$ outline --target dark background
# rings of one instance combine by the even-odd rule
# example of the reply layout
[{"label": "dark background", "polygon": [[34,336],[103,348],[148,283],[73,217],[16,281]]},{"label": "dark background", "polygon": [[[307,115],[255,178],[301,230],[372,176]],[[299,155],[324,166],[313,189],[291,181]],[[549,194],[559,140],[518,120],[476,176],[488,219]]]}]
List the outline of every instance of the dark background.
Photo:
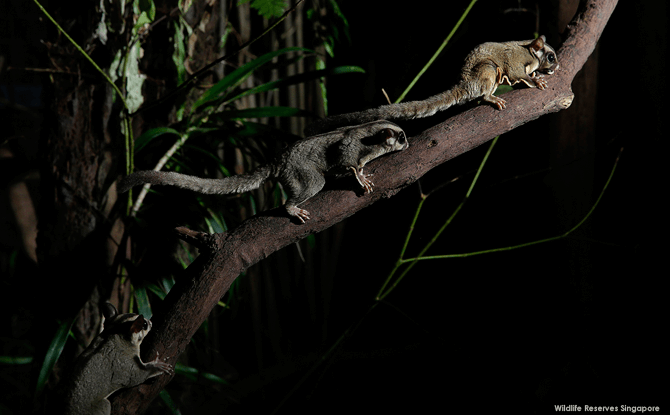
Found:
[{"label": "dark background", "polygon": [[[599,42],[597,76],[585,81],[597,89],[592,150],[577,160],[554,163],[556,116],[548,115],[501,137],[466,207],[428,254],[469,252],[537,240],[566,232],[589,210],[580,202],[581,186],[574,186],[576,197],[560,187],[585,180],[590,186],[589,205],[594,202],[610,172],[619,149],[624,148],[617,171],[601,203],[574,239],[495,254],[420,263],[387,300],[407,314],[381,304],[348,346],[377,352],[376,358],[354,360],[342,365],[341,373],[366,373],[349,378],[364,397],[373,392],[382,408],[431,409],[478,412],[480,404],[521,413],[554,412],[553,405],[661,405],[661,329],[662,232],[666,227],[660,199],[665,156],[660,143],[667,135],[661,123],[668,106],[663,97],[668,80],[662,69],[667,58],[667,4],[660,2],[619,2]],[[368,76],[331,80],[331,91],[351,90],[357,96],[331,97],[333,114],[385,103],[380,87],[394,100],[445,38],[460,13],[442,13],[423,4],[419,7],[376,7],[373,18],[350,3],[341,6],[351,23],[353,47],[336,50],[338,59],[357,62],[368,70]],[[335,297],[344,304],[371,298],[398,254],[418,200],[418,189],[415,185],[389,201],[381,202],[349,219],[343,253],[341,293]],[[517,2],[478,2],[448,47],[405,99],[421,99],[445,89],[457,78],[462,59],[472,46],[484,42],[526,38],[534,29],[534,19],[522,13],[503,13]],[[433,170],[421,182],[425,192],[467,171],[471,174],[429,198],[417,226],[412,252],[416,253],[461,200],[485,151],[485,145]],[[540,31],[558,51],[559,45],[550,5],[543,5]],[[410,136],[449,114],[439,114],[430,119],[403,123]],[[572,107],[573,117],[582,96],[577,93]]]},{"label": "dark background", "polygon": [[[255,267],[263,273],[263,290],[278,290],[276,313],[261,316],[280,334],[267,332],[264,339],[265,361],[260,362],[251,339],[250,304],[241,300],[236,316],[221,326],[219,355],[234,368],[233,386],[219,395],[220,403],[206,395],[208,413],[270,413],[286,396],[290,396],[278,413],[307,413],[358,409],[368,411],[408,410],[416,412],[440,410],[473,413],[502,408],[519,413],[554,413],[554,405],[661,405],[662,346],[661,285],[666,215],[661,211],[662,177],[667,133],[662,126],[667,109],[667,3],[659,1],[635,2],[621,1],[599,41],[596,75],[582,81],[594,88],[596,114],[580,123],[590,130],[572,159],[560,145],[559,125],[569,118],[579,119],[578,93],[571,109],[533,121],[500,138],[468,203],[428,254],[462,253],[513,245],[561,234],[571,228],[588,212],[605,183],[621,147],[623,152],[612,182],[594,213],[572,238],[516,250],[467,258],[427,261],[418,264],[385,301],[366,314],[399,253],[420,197],[417,184],[356,214],[336,230],[343,238],[335,263],[312,263],[314,274],[334,273],[333,281],[304,281],[304,264],[292,263],[296,279],[290,286],[274,280],[272,270],[281,268],[284,254],[275,254]],[[468,4],[465,0],[444,10],[436,2],[396,5],[378,1],[341,1],[340,6],[350,25],[351,44],[337,44],[335,58],[328,65],[360,65],[368,73],[328,79],[330,114],[349,112],[385,103],[381,88],[394,100],[442,42]],[[440,57],[405,99],[421,99],[449,88],[457,78],[464,55],[477,43],[530,38],[536,29],[535,16],[509,10],[519,6],[518,1],[479,1]],[[433,170],[420,181],[425,193],[457,176],[462,178],[428,197],[407,254],[416,254],[460,203],[485,152],[487,144]],[[561,39],[553,0],[540,7],[539,30],[558,51]],[[355,327],[335,356],[300,382],[320,356],[351,326]],[[402,123],[410,137],[458,112],[462,106],[428,119]],[[326,306],[314,306],[319,291],[333,289]],[[15,292],[14,302],[30,302],[33,292]],[[7,306],[5,327],[21,316]],[[178,376],[167,389],[176,395],[183,386]],[[7,177],[19,167],[3,162],[2,175]],[[329,244],[317,235],[315,257]],[[15,119],[12,128],[35,128],[29,121],[18,127]],[[5,294],[17,286],[3,280]],[[35,56],[42,53],[38,44],[30,44]]]}]

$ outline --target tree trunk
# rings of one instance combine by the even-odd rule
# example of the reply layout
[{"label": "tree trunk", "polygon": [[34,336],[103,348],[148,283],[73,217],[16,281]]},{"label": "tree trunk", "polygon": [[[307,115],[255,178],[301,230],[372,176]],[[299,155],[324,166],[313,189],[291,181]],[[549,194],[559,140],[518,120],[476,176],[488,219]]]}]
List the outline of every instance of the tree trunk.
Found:
[{"label": "tree trunk", "polygon": [[[62,33],[54,29],[45,43],[54,69],[48,100],[51,110],[45,122],[40,144],[41,167],[40,172],[42,199],[38,209],[39,225],[37,241],[37,256],[41,271],[39,285],[49,288],[41,290],[47,297],[36,303],[44,305],[58,298],[62,306],[54,310],[53,318],[61,319],[75,314],[89,297],[99,281],[103,281],[102,290],[107,291],[111,288],[112,276],[109,268],[116,254],[124,226],[109,216],[116,200],[115,188],[110,186],[116,178],[117,167],[114,161],[119,159],[119,108],[113,104],[114,92],[110,86]],[[52,15],[73,38],[85,50],[105,69],[111,61],[114,42],[120,40],[109,37],[105,46],[94,36],[100,16],[94,3],[73,4],[66,2],[51,2]],[[81,323],[81,330],[88,338],[97,324],[97,311],[89,314],[93,320]]]}]

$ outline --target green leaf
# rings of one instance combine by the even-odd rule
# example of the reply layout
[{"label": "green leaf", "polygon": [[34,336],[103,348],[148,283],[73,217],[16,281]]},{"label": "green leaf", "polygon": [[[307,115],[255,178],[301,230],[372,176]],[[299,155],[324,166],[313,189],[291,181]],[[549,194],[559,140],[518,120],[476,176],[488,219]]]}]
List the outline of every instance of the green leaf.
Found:
[{"label": "green leaf", "polygon": [[33,357],[24,357],[4,356],[0,356],[0,364],[14,365],[27,364],[31,363],[33,361]]},{"label": "green leaf", "polygon": [[227,226],[226,226],[224,218],[220,215],[212,210],[208,208],[207,211],[211,215],[211,219],[209,218],[205,218],[210,226],[214,233],[222,233],[227,231]]},{"label": "green leaf", "polygon": [[163,287],[164,292],[169,293],[172,288],[175,284],[175,281],[173,276],[168,276],[161,278],[161,280],[160,281]]},{"label": "green leaf", "polygon": [[[279,17],[285,12],[283,11],[289,7],[285,0],[253,0],[251,4],[252,8],[256,9],[261,16],[266,18]],[[249,2],[249,0],[240,0],[237,4],[243,4]]]},{"label": "green leaf", "polygon": [[339,66],[334,68],[317,70],[295,75],[282,79],[263,84],[241,91],[241,93],[229,99],[228,102],[231,102],[246,96],[276,89],[285,86],[297,84],[332,75],[336,75],[350,73],[366,73],[363,68],[356,66]]},{"label": "green leaf", "polygon": [[138,30],[145,24],[148,24],[152,22],[152,20],[149,15],[145,12],[141,12],[139,16],[135,25],[135,29]]},{"label": "green leaf", "polygon": [[[320,91],[324,109],[325,115],[328,115],[328,105],[327,90],[326,86],[324,82],[319,82]],[[319,70],[325,69],[325,61],[321,59],[317,59],[316,62],[316,68]]]},{"label": "green leaf", "polygon": [[334,53],[334,41],[332,38],[328,38],[329,41],[325,41],[323,44],[323,45],[326,50],[326,51],[331,58],[333,58],[335,54]]},{"label": "green leaf", "polygon": [[199,375],[200,376],[210,381],[221,384],[225,385],[229,385],[229,382],[222,378],[211,373],[207,372],[203,372],[193,367],[189,366],[179,363],[177,363],[174,368],[176,373],[187,377],[195,381]]},{"label": "green leaf", "polygon": [[348,28],[349,24],[346,18],[342,12],[341,11],[336,1],[334,0],[330,0],[330,4],[335,15],[340,18],[344,26]]},{"label": "green leaf", "polygon": [[328,70],[327,71],[329,75],[336,75],[348,73],[365,73],[365,70],[363,68],[356,66],[339,66]]},{"label": "green leaf", "polygon": [[153,293],[162,300],[165,298],[166,294],[158,285],[151,283],[146,285],[146,288]]},{"label": "green leaf", "polygon": [[[215,153],[211,151],[207,148],[205,148],[198,146],[194,146],[188,145],[183,148],[187,148],[197,152],[212,160],[227,178],[230,174],[227,169],[223,166],[221,158]],[[171,159],[174,160],[174,155]]]},{"label": "green leaf", "polygon": [[181,413],[176,404],[173,400],[168,392],[164,389],[159,394],[164,403],[169,407],[171,412],[177,415],[181,414]]},{"label": "green leaf", "polygon": [[39,373],[36,388],[36,396],[41,393],[56,362],[60,356],[67,340],[68,334],[75,318],[74,316],[60,323],[53,338],[45,356],[45,358]]},{"label": "green leaf", "polygon": [[285,53],[301,51],[304,52],[313,52],[311,49],[296,47],[291,47],[267,53],[257,58],[232,72],[206,91],[193,105],[191,111],[194,112],[200,107],[213,102],[224,96],[227,90],[238,85],[246,79],[251,73],[277,56]]},{"label": "green leaf", "polygon": [[145,12],[149,20],[149,22],[153,22],[155,18],[156,10],[154,2],[151,0],[139,0],[139,9],[141,12]]},{"label": "green leaf", "polygon": [[224,33],[219,42],[219,50],[223,50],[227,42],[227,40],[230,34],[233,33],[232,24],[231,26],[230,21],[226,26],[224,30]]},{"label": "green leaf", "polygon": [[184,32],[183,34],[184,27],[188,28],[188,27],[181,17],[173,23],[174,27],[173,48],[172,60],[175,65],[175,69],[177,70],[177,84],[181,85],[186,79],[187,74],[184,62],[186,58],[185,39]]},{"label": "green leaf", "polygon": [[135,140],[134,150],[136,154],[137,153],[152,140],[157,137],[164,134],[173,134],[178,136],[182,135],[176,130],[171,128],[165,127],[159,127],[147,131]]},{"label": "green leaf", "polygon": [[147,292],[145,287],[143,286],[140,287],[134,286],[135,290],[135,297],[137,301],[137,305],[139,313],[146,319],[150,320],[152,316],[152,312]]},{"label": "green leaf", "polygon": [[262,107],[239,110],[230,110],[217,113],[222,119],[253,118],[276,117],[303,116],[314,116],[311,112],[297,108],[277,106],[278,107]]}]

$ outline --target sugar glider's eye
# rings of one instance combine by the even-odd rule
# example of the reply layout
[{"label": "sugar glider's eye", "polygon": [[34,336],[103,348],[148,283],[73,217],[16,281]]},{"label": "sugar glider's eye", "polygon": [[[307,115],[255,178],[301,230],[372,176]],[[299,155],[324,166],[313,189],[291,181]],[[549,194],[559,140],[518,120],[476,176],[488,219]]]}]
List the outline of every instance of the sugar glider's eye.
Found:
[{"label": "sugar glider's eye", "polygon": [[551,63],[554,63],[556,61],[555,54],[550,52],[547,56],[547,60]]},{"label": "sugar glider's eye", "polygon": [[395,131],[389,128],[385,128],[380,130],[372,136],[368,137],[361,138],[361,143],[368,146],[383,144],[389,139],[395,136]]}]

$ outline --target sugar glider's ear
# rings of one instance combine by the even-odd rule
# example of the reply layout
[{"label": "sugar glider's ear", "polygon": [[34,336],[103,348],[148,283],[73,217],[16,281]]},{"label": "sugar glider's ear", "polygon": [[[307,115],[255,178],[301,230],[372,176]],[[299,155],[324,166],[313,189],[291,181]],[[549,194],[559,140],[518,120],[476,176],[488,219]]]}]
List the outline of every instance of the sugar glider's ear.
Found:
[{"label": "sugar glider's ear", "polygon": [[130,331],[133,334],[141,332],[143,330],[147,330],[148,326],[147,320],[140,314],[134,321],[131,326]]},{"label": "sugar glider's ear", "polygon": [[533,51],[537,52],[543,49],[546,42],[546,38],[543,34],[541,36],[535,39],[531,42],[530,47]]},{"label": "sugar glider's ear", "polygon": [[107,319],[111,319],[115,317],[118,313],[116,308],[110,303],[109,302],[105,302],[101,307],[103,316]]}]

